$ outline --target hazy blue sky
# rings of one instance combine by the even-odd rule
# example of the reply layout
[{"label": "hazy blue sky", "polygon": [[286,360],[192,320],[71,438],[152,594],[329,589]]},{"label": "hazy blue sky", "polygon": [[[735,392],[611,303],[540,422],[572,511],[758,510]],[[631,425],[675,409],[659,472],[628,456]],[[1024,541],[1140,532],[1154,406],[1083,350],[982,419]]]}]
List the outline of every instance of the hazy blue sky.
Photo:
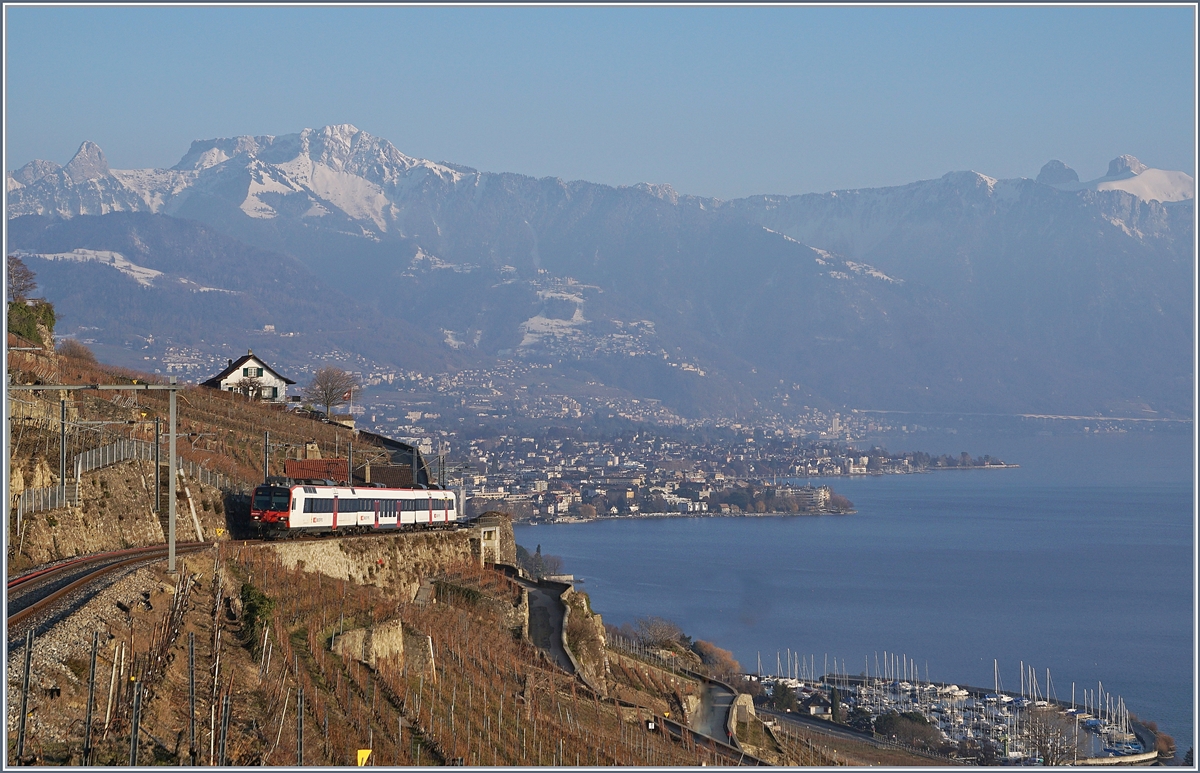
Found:
[{"label": "hazy blue sky", "polygon": [[997,177],[1034,176],[1045,161],[1058,157],[1088,179],[1103,175],[1110,158],[1129,152],[1151,166],[1193,171],[1195,163],[1195,24],[1193,7],[737,8],[484,8],[6,7],[6,169],[14,169],[37,157],[65,163],[85,138],[100,144],[114,169],[174,165],[193,139],[242,134],[285,134],[333,123],[348,123],[389,140],[409,155],[502,171],[608,183],[667,182],[684,192],[728,198],[757,193],[793,193],[906,183],[969,168]]}]

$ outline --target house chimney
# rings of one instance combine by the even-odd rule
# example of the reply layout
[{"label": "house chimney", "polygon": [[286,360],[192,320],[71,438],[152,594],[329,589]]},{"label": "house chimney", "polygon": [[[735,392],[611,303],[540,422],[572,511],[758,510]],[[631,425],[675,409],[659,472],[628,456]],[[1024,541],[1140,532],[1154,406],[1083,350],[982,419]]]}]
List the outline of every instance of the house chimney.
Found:
[{"label": "house chimney", "polygon": [[227,362],[227,367],[232,366],[233,362],[233,360],[232,359],[228,359]]}]

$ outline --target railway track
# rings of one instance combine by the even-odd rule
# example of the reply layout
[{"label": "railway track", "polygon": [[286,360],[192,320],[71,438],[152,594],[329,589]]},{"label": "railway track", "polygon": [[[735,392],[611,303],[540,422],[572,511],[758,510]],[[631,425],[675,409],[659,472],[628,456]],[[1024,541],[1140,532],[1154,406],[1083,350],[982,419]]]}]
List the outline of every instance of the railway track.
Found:
[{"label": "railway track", "polygon": [[[38,620],[39,627],[48,622],[55,622],[73,612],[73,608],[54,610],[82,593],[89,586],[101,583],[137,566],[167,559],[168,549],[166,544],[107,552],[71,559],[12,578],[7,583],[7,618],[10,644],[29,621]],[[211,547],[216,542],[177,542],[176,553],[181,556]],[[274,540],[245,539],[228,541],[228,546],[245,546],[278,542]],[[335,539],[358,539],[382,536],[378,533],[343,534]],[[325,539],[308,535],[297,535],[297,542],[319,541]]]},{"label": "railway track", "polygon": [[[91,555],[69,560],[10,579],[7,584],[7,620],[10,639],[16,629],[52,610],[89,586],[138,565],[167,559],[168,551],[166,544],[147,547],[134,548]],[[184,555],[208,548],[215,543],[203,542],[176,543],[176,555]]]}]

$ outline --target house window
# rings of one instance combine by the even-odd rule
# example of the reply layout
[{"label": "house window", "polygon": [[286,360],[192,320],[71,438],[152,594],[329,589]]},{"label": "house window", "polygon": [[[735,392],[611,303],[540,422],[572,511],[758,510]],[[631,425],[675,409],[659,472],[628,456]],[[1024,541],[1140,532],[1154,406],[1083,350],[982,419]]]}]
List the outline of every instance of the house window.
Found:
[{"label": "house window", "polygon": [[271,399],[276,399],[278,396],[278,388],[276,387],[271,387],[271,393],[270,395]]}]

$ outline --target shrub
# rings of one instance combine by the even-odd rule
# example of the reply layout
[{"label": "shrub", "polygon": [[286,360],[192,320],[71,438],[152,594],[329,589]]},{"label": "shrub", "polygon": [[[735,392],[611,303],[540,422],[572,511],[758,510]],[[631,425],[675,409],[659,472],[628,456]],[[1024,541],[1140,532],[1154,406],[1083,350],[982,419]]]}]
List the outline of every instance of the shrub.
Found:
[{"label": "shrub", "polygon": [[53,305],[45,301],[37,301],[30,305],[21,300],[8,305],[8,330],[34,342],[41,341],[37,327],[40,323],[52,334],[56,319]]},{"label": "shrub", "polygon": [[271,614],[276,602],[254,586],[247,582],[242,585],[240,594],[243,610],[243,630],[248,639],[246,643],[256,650],[260,642],[263,629],[269,624]]}]

